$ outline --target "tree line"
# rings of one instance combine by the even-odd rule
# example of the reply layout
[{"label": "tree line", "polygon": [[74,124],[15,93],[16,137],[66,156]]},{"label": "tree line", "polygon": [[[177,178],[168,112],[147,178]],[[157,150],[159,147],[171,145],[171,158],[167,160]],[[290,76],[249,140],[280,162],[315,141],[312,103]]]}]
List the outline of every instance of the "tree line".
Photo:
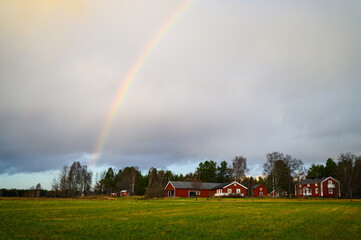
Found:
[{"label": "tree line", "polygon": [[[103,186],[103,188],[96,187],[98,193],[106,194],[112,192],[116,192],[124,189],[133,194],[142,195],[144,194],[149,197],[157,197],[164,196],[164,188],[169,181],[184,181],[193,182],[196,189],[199,182],[217,182],[221,183],[230,182],[236,180],[248,188],[248,195],[251,196],[251,190],[253,185],[260,184],[265,186],[270,192],[274,190],[281,194],[284,193],[288,196],[293,196],[295,191],[295,184],[304,179],[327,177],[331,176],[340,181],[342,197],[351,198],[355,196],[361,197],[361,156],[357,156],[351,153],[341,153],[336,163],[331,157],[327,160],[325,165],[319,164],[312,164],[310,168],[306,169],[303,162],[299,159],[283,153],[277,152],[273,152],[266,155],[266,161],[263,165],[263,175],[256,178],[250,176],[246,176],[249,170],[247,167],[247,158],[243,156],[237,156],[232,159],[230,165],[227,161],[223,161],[218,165],[216,161],[208,160],[201,162],[193,173],[183,174],[178,175],[168,170],[152,168],[143,176],[136,167],[126,168],[118,171],[118,174],[114,174],[114,170],[110,168],[102,174],[101,178],[97,181],[96,186]],[[134,174],[129,174],[134,171]]]},{"label": "tree line", "polygon": [[340,182],[342,197],[350,198],[357,197],[361,197],[361,156],[357,156],[351,153],[341,153],[336,162],[331,158],[327,159],[325,165],[321,164],[312,164],[310,168],[306,169],[302,161],[287,154],[277,152],[267,153],[265,162],[263,165],[263,175],[256,178],[247,175],[249,170],[247,167],[247,158],[243,156],[236,156],[229,162],[223,161],[218,165],[216,161],[208,160],[200,163],[193,173],[181,174],[175,174],[169,170],[150,168],[146,174],[142,174],[138,167],[133,166],[124,168],[117,171],[113,168],[109,168],[100,174],[96,173],[94,184],[92,180],[93,174],[86,165],[82,165],[78,162],[74,162],[69,166],[64,166],[58,178],[54,178],[51,191],[43,190],[40,184],[28,190],[13,190],[0,189],[0,196],[41,197],[73,197],[91,194],[103,194],[107,195],[114,192],[119,192],[126,189],[129,195],[144,195],[147,197],[160,197],[164,196],[164,188],[169,181],[184,181],[193,182],[195,190],[200,182],[215,182],[224,183],[236,180],[248,188],[248,196],[251,196],[251,190],[253,185],[260,184],[265,186],[269,192],[273,190],[292,196],[295,191],[295,183],[307,178],[308,179],[326,177],[333,177]]}]

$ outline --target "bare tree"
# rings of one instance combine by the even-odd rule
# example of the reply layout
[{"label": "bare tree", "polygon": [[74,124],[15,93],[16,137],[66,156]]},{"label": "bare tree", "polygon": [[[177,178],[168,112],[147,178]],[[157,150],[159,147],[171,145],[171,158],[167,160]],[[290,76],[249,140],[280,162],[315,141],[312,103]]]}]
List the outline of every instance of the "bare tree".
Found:
[{"label": "bare tree", "polygon": [[130,174],[130,178],[131,194],[134,195],[135,193],[135,188],[137,180],[138,167],[131,167]]},{"label": "bare tree", "polygon": [[57,180],[56,179],[55,177],[52,182],[52,191],[53,189],[56,193],[59,189],[59,184]]},{"label": "bare tree", "polygon": [[233,172],[235,179],[239,180],[244,177],[245,177],[249,169],[247,167],[247,160],[245,157],[241,156],[236,156],[232,161],[233,168]]},{"label": "bare tree", "polygon": [[285,162],[289,172],[291,179],[288,180],[288,192],[290,198],[292,193],[294,192],[294,182],[297,181],[297,182],[303,180],[305,176],[305,170],[303,164],[303,163],[300,159],[294,158],[289,155],[286,155],[283,160]]},{"label": "bare tree", "polygon": [[36,186],[36,197],[39,198],[40,196],[41,189],[41,185],[39,182]]},{"label": "bare tree", "polygon": [[285,155],[282,153],[277,152],[273,152],[266,155],[267,159],[266,163],[263,164],[264,170],[264,174],[268,175],[267,176],[268,182],[269,184],[271,180],[271,183],[273,191],[277,191],[280,193],[287,189],[290,196],[293,191],[294,187],[294,181],[302,179],[305,175],[304,170],[303,163],[300,159],[293,158],[289,155]]},{"label": "bare tree", "polygon": [[353,191],[356,185],[361,183],[355,183],[354,180],[356,176],[356,169],[355,165],[356,165],[357,156],[351,153],[341,153],[338,159],[338,166],[337,166],[339,178],[340,178],[341,185],[343,186],[343,192],[345,193],[346,197],[351,199],[352,202],[353,192]]},{"label": "bare tree", "polygon": [[67,195],[68,183],[67,185],[68,173],[68,167],[66,166],[64,166],[60,174],[59,181],[59,188],[61,192],[63,197],[66,197]]},{"label": "bare tree", "polygon": [[151,198],[158,197],[156,198],[163,197],[164,197],[165,193],[164,189],[162,186],[161,174],[162,175],[164,175],[164,171],[162,171],[162,170],[158,172],[156,168],[151,167],[148,172],[148,188],[146,189],[145,196],[147,198]]},{"label": "bare tree", "polygon": [[193,176],[192,187],[196,192],[196,198],[198,198],[198,194],[197,193],[199,192],[201,184],[201,180],[199,174],[195,173]]}]

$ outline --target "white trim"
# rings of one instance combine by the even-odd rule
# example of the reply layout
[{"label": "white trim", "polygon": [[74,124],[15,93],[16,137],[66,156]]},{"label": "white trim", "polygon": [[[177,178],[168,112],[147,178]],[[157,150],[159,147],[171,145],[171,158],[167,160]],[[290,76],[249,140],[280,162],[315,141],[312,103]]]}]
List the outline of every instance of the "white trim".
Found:
[{"label": "white trim", "polygon": [[195,197],[197,197],[197,191],[195,190],[188,190],[188,198],[190,198],[190,192],[194,192],[195,193]]},{"label": "white trim", "polygon": [[322,183],[330,178],[334,180],[335,181],[339,181],[337,180],[332,177],[328,177],[321,182]]},{"label": "white trim", "polygon": [[336,182],[338,183],[339,193],[339,197],[341,197],[340,190],[340,182],[334,178],[332,177],[328,177],[322,181],[321,184],[321,196],[323,196],[323,187],[322,183],[327,180],[331,178],[332,179]]},{"label": "white trim", "polygon": [[323,186],[322,181],[320,185],[321,185],[321,197],[323,197]]},{"label": "white trim", "polygon": [[170,182],[172,181],[169,181],[164,189],[165,191],[170,183],[174,189],[174,193],[173,197],[176,197],[176,189],[172,183]]},{"label": "white trim", "polygon": [[233,182],[223,187],[223,189],[226,188],[231,185],[236,183],[246,189],[248,189],[248,188],[237,182]]},{"label": "white trim", "polygon": [[165,191],[169,184],[171,184],[173,186],[174,190],[176,189],[172,183],[171,182],[170,180],[165,187],[165,189],[164,187]]}]

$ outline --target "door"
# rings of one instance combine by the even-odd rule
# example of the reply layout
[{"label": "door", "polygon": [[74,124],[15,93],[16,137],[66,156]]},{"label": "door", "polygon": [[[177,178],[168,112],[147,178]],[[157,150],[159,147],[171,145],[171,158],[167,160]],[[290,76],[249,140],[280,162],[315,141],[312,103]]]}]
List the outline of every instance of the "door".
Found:
[{"label": "door", "polygon": [[309,195],[308,194],[307,188],[304,188],[303,191],[303,195],[305,196]]},{"label": "door", "polygon": [[189,191],[189,197],[191,198],[195,198],[196,196],[196,192],[194,191]]}]

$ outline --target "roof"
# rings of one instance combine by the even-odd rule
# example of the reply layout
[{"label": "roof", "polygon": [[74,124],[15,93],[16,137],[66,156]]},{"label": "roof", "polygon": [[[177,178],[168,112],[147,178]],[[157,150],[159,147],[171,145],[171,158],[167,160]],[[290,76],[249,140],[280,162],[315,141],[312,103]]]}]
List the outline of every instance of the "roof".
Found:
[{"label": "roof", "polygon": [[323,178],[307,179],[304,180],[297,183],[298,184],[307,184],[320,183],[329,178],[331,177],[323,177]]},{"label": "roof", "polygon": [[[203,182],[199,182],[199,189],[208,190],[213,190],[222,188],[232,183],[233,182],[223,183],[215,183]],[[174,188],[179,189],[194,189],[194,187],[195,183],[193,182],[173,181],[170,181]]]},{"label": "roof", "polygon": [[260,186],[262,184],[258,184],[256,185],[255,185],[251,188],[254,189]]}]

